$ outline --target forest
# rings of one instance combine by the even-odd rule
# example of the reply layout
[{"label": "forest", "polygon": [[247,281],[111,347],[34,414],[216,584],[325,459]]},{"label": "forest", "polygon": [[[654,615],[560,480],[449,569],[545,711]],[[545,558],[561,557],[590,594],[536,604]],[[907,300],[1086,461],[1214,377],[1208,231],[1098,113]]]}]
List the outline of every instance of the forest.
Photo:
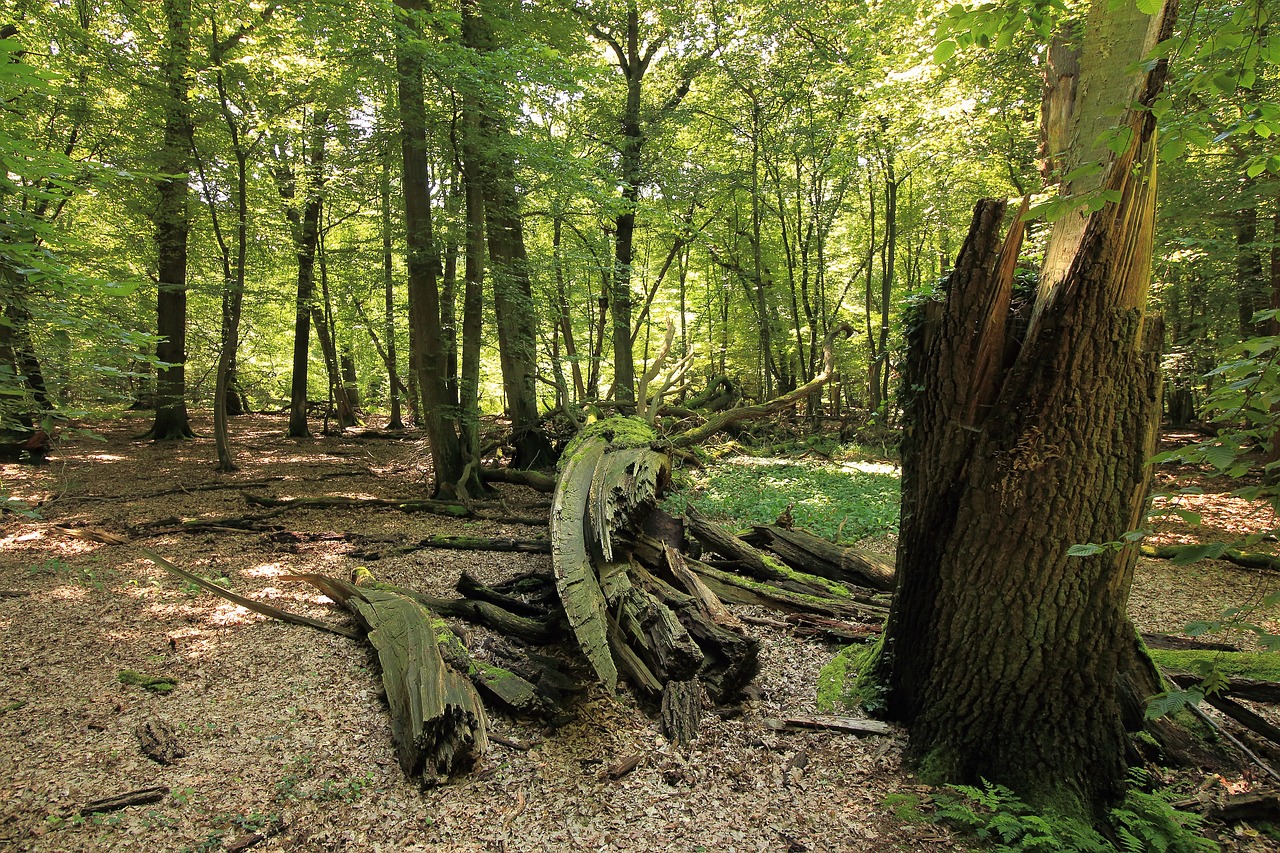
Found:
[{"label": "forest", "polygon": [[1280,850],[1279,555],[1280,355],[1280,73],[1270,0],[992,0],[982,3],[640,0],[276,2],[272,0],[11,0],[0,27],[0,557],[0,845],[21,849],[826,850]]}]

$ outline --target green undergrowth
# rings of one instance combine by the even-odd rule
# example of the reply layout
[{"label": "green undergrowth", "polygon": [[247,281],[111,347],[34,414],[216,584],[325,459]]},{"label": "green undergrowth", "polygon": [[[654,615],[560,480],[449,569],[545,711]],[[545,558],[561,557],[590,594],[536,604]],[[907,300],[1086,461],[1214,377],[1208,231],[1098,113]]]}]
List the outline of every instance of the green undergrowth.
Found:
[{"label": "green undergrowth", "polygon": [[1217,844],[1196,834],[1204,820],[1202,816],[1180,811],[1172,806],[1173,795],[1161,790],[1148,790],[1147,775],[1141,769],[1131,772],[1129,789],[1122,803],[1108,812],[1110,839],[1084,821],[1052,812],[1038,812],[1006,787],[986,782],[979,786],[952,786],[936,798],[938,818],[988,843],[997,851],[1027,851],[1031,853],[1144,853],[1151,850],[1166,853],[1210,853],[1219,849]]},{"label": "green undergrowth", "polygon": [[687,471],[678,483],[678,491],[667,499],[666,510],[680,513],[688,502],[710,517],[728,519],[741,526],[772,523],[789,507],[795,526],[833,541],[851,541],[897,531],[900,491],[898,473],[887,460],[870,461],[853,446],[827,460],[810,458],[735,456],[710,463],[703,471]]}]

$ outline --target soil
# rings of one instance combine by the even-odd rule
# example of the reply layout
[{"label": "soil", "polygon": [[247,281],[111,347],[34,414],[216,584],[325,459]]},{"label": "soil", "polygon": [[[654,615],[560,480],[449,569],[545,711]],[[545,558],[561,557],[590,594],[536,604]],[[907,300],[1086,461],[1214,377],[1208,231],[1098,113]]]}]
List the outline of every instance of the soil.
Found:
[{"label": "soil", "polygon": [[[490,583],[549,563],[543,555],[426,550],[370,561],[353,553],[406,544],[433,534],[542,538],[546,529],[504,520],[462,520],[390,509],[292,509],[258,523],[269,528],[245,532],[225,523],[193,532],[177,530],[175,519],[223,519],[266,512],[247,504],[244,493],[273,496],[423,497],[429,457],[420,437],[285,439],[283,417],[257,415],[232,419],[239,473],[217,475],[210,423],[195,417],[195,441],[156,443],[134,440],[150,422],[131,418],[93,426],[96,435],[65,435],[45,466],[3,465],[0,482],[9,495],[36,508],[39,517],[0,517],[0,850],[216,850],[667,851],[851,851],[967,849],[965,842],[921,816],[931,793],[901,767],[902,734],[862,738],[832,733],[772,731],[764,721],[788,714],[813,713],[817,672],[839,649],[766,627],[752,627],[762,643],[762,672],[742,705],[704,714],[700,738],[684,753],[662,738],[656,717],[624,689],[615,698],[587,687],[555,729],[493,713],[492,730],[515,746],[495,743],[475,771],[446,785],[424,789],[404,778],[395,760],[375,665],[364,643],[263,618],[176,580],[139,553],[142,546],[247,596],[339,625],[346,618],[312,588],[283,578],[304,570],[344,577],[364,563],[383,580],[447,596],[463,569]],[[1142,561],[1132,597],[1134,618],[1143,629],[1173,632],[1275,584],[1274,577],[1210,562],[1178,569],[1163,561]],[[1231,502],[1224,488],[1200,498],[1207,521],[1229,531],[1274,526],[1274,520]],[[500,486],[500,505],[485,514],[510,518],[546,515],[548,497],[518,486]],[[157,801],[82,817],[79,810],[92,801],[151,787],[168,789]],[[1245,823],[1223,831],[1224,850],[1280,850]],[[182,755],[163,765],[142,754],[139,736],[170,733]],[[163,695],[120,680],[126,670],[177,682]],[[615,780],[607,768],[636,756],[636,768]],[[1250,787],[1247,778],[1223,780],[1238,790]]]}]

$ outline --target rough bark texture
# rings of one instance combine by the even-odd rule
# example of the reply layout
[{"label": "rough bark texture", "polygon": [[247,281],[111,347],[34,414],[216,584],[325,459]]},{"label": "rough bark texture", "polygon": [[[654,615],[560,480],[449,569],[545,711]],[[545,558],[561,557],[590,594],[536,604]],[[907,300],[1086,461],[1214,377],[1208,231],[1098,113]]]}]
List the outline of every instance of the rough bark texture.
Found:
[{"label": "rough bark texture", "polygon": [[[897,589],[876,671],[884,689],[885,711],[911,727],[911,751],[929,780],[1000,782],[1035,803],[1094,818],[1124,786],[1126,741],[1118,674],[1131,662],[1135,633],[1125,614],[1136,549],[1112,550],[1084,558],[1066,555],[1071,544],[1113,542],[1140,524],[1159,407],[1158,355],[1145,349],[1143,308],[1149,276],[1154,178],[1154,124],[1145,112],[1124,117],[1135,133],[1126,153],[1110,161],[1101,187],[1118,191],[1121,200],[1055,234],[1031,325],[1023,341],[1009,336],[1009,294],[1021,227],[1002,242],[1003,202],[980,202],[944,300],[924,305],[912,325],[903,385],[907,393]],[[1090,20],[1091,31],[1108,43],[1110,66],[1123,67],[1141,57],[1162,26],[1131,10],[1113,11],[1102,2]],[[1121,85],[1102,76],[1095,80],[1093,110],[1153,96],[1159,85],[1141,77]],[[1082,68],[1099,63],[1103,45],[1086,45]]]}]

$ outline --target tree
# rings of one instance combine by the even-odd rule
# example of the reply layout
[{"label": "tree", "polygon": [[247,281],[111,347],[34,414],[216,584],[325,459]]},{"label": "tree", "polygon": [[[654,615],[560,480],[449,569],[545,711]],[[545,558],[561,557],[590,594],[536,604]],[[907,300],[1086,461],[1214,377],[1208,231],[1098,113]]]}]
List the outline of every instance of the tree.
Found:
[{"label": "tree", "polygon": [[1172,12],[1153,14],[1101,0],[1090,5],[1080,52],[1056,49],[1051,53],[1045,120],[1050,167],[1067,178],[1034,299],[1020,309],[1012,284],[1023,228],[1019,220],[1001,241],[1004,203],[982,202],[943,296],[924,305],[915,320],[904,382],[909,394],[903,447],[903,496],[897,589],[874,670],[886,714],[910,726],[910,752],[930,781],[975,782],[981,778],[1009,786],[1033,804],[1096,820],[1124,789],[1126,725],[1140,725],[1141,691],[1151,688],[1125,608],[1136,551],[1119,543],[1141,523],[1159,407],[1159,376],[1153,322],[1143,317],[1150,275],[1155,185],[1155,120],[1149,109],[1163,82],[1164,64],[1131,73],[1171,28]]},{"label": "tree", "polygon": [[164,363],[157,376],[155,420],[146,436],[159,440],[192,438],[185,398],[188,240],[190,231],[189,188],[193,134],[189,96],[191,65],[191,10],[189,0],[163,0],[166,40],[161,71],[164,85],[164,133],[157,159],[158,182],[154,214],[155,240],[158,261],[157,282],[157,358]]}]

